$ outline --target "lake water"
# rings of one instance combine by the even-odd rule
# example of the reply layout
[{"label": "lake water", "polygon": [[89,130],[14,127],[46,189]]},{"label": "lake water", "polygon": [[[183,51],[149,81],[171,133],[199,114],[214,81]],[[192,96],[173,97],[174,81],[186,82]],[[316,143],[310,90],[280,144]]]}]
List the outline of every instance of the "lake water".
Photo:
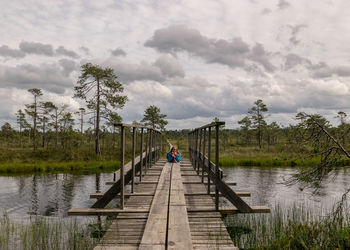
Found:
[{"label": "lake water", "polygon": [[[108,189],[104,182],[112,180],[114,174],[110,173],[102,173],[100,174],[79,175],[65,174],[52,174],[30,175],[9,177],[7,176],[0,176],[0,213],[6,210],[10,217],[21,219],[27,218],[31,215],[41,215],[59,217],[67,217],[67,211],[71,208],[88,208],[94,203],[95,199],[89,199],[89,194],[99,191],[104,191]],[[225,180],[237,182],[237,186],[233,186],[234,191],[242,191],[251,192],[251,197],[244,198],[250,205],[267,205],[272,207],[277,203],[287,206],[295,204],[299,206],[306,205],[321,210],[330,209],[336,201],[340,199],[342,194],[350,184],[350,171],[345,169],[341,171],[335,178],[330,178],[320,190],[317,194],[312,195],[312,190],[306,190],[300,191],[298,186],[287,187],[282,183],[284,179],[292,175],[297,170],[286,168],[280,168],[237,167],[233,168],[225,168],[223,172],[227,174]]]}]

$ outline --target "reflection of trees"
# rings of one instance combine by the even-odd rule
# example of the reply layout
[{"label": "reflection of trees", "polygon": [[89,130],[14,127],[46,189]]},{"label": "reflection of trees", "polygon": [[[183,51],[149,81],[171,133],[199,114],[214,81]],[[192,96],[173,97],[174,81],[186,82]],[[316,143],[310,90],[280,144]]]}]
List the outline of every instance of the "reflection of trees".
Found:
[{"label": "reflection of trees", "polygon": [[21,177],[15,178],[19,180],[18,186],[19,194],[22,195],[22,194],[25,189],[25,181],[27,178],[23,176],[19,176]]},{"label": "reflection of trees", "polygon": [[38,195],[37,179],[37,175],[33,175],[32,183],[31,196],[31,209],[30,214],[32,214],[37,215],[38,213],[39,204]]},{"label": "reflection of trees", "polygon": [[260,204],[264,204],[268,202],[269,198],[273,195],[277,188],[276,184],[278,183],[277,178],[278,180],[278,174],[275,169],[271,168],[267,168],[269,169],[259,169],[256,178],[257,183],[256,184],[256,190],[262,190],[264,193],[264,195],[259,195],[258,198],[258,203]]},{"label": "reflection of trees", "polygon": [[101,174],[100,173],[96,173],[95,180],[95,182],[96,192],[100,192],[100,176]]}]

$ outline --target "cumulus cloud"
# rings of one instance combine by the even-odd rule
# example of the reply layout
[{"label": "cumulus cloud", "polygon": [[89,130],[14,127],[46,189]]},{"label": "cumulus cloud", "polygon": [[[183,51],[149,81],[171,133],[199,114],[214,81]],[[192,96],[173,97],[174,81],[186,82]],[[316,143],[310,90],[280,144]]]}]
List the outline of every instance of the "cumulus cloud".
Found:
[{"label": "cumulus cloud", "polygon": [[297,46],[300,42],[300,41],[297,37],[298,33],[303,29],[308,27],[308,26],[304,24],[301,24],[297,25],[287,25],[291,30],[291,37],[289,38],[289,42],[291,46]]},{"label": "cumulus cloud", "polygon": [[86,47],[82,46],[78,48],[80,49],[80,50],[86,54],[84,55],[90,55],[90,49]]},{"label": "cumulus cloud", "polygon": [[153,37],[145,42],[145,46],[154,48],[159,51],[165,53],[172,53],[172,54],[183,51],[202,58],[208,63],[217,63],[226,65],[232,68],[240,67],[244,68],[249,60],[257,63],[264,67],[267,71],[272,71],[274,68],[269,61],[268,54],[260,43],[256,45],[251,50],[248,44],[238,37],[231,40],[230,41],[222,39],[211,39],[203,35],[197,30],[181,25],[155,30]]},{"label": "cumulus cloud", "polygon": [[285,9],[289,7],[290,7],[290,3],[284,0],[279,0],[278,4],[277,5],[279,9]]},{"label": "cumulus cloud", "polygon": [[184,77],[185,75],[185,73],[182,67],[179,63],[174,57],[168,56],[161,56],[155,61],[154,65],[158,67],[162,71],[163,75],[171,77],[179,76],[180,77]]},{"label": "cumulus cloud", "polygon": [[76,62],[68,59],[61,59],[60,61],[59,59],[59,64],[62,68],[63,69],[62,71],[64,75],[68,77],[70,74],[72,72],[78,69],[78,66]]},{"label": "cumulus cloud", "polygon": [[350,77],[350,66],[334,66],[332,67],[325,63],[325,62],[321,62],[317,64],[313,64],[308,67],[310,71],[312,77],[319,78],[326,78],[334,76],[345,77]]},{"label": "cumulus cloud", "polygon": [[290,53],[286,55],[286,57],[284,67],[285,70],[289,70],[299,65],[305,65],[303,64],[311,65],[311,61],[306,58],[305,58],[293,53]]},{"label": "cumulus cloud", "polygon": [[75,52],[71,50],[66,49],[64,46],[59,46],[56,50],[56,52],[57,54],[73,58],[79,58],[79,55]]},{"label": "cumulus cloud", "polygon": [[49,44],[44,44],[36,42],[30,42],[22,41],[19,46],[20,50],[25,53],[29,54],[33,54],[49,56],[53,56],[54,54],[53,46]]},{"label": "cumulus cloud", "polygon": [[59,66],[55,64],[45,64],[38,66],[33,65],[29,64],[22,64],[14,67],[7,67],[2,69],[0,73],[0,87],[12,87],[22,89],[36,88],[40,88],[46,90],[56,93],[63,93],[68,88],[72,88],[73,84],[71,79],[64,73],[64,68],[62,71]]},{"label": "cumulus cloud", "polygon": [[131,63],[124,60],[114,59],[116,58],[110,58],[103,63],[105,66],[112,67],[116,73],[119,77],[121,82],[128,83],[135,81],[148,80],[160,82],[164,82],[167,78],[176,77],[184,77],[184,72],[181,65],[179,63],[175,58],[168,56],[161,56],[153,63],[143,61],[139,63]]},{"label": "cumulus cloud", "polygon": [[113,50],[112,49],[111,54],[114,56],[121,56],[125,57],[126,56],[126,52],[123,50],[119,48],[117,48]]},{"label": "cumulus cloud", "polygon": [[0,47],[0,55],[4,57],[7,57],[18,58],[16,59],[25,57],[25,53],[20,50],[16,49],[12,49],[7,46],[8,45],[4,45]]}]

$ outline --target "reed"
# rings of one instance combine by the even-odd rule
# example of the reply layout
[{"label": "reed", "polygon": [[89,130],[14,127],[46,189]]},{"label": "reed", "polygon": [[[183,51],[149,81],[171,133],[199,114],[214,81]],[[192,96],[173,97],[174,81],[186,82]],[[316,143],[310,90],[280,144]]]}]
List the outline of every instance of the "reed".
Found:
[{"label": "reed", "polygon": [[257,214],[237,215],[226,217],[225,222],[235,245],[242,249],[350,249],[350,213],[345,213],[341,216],[336,218],[332,216],[323,216],[321,212],[316,212],[310,207],[306,206],[298,207],[295,205],[287,209],[282,209],[280,205],[276,205],[270,214]]},{"label": "reed", "polygon": [[[5,212],[0,219],[0,250],[35,249],[53,249],[57,250],[64,249],[93,249],[93,247],[97,245],[99,238],[92,237],[94,232],[92,230],[88,223],[78,223],[78,221],[70,219],[60,220],[42,217],[31,217],[29,221],[20,222],[10,219],[8,215]],[[94,235],[103,235],[95,233]]]}]

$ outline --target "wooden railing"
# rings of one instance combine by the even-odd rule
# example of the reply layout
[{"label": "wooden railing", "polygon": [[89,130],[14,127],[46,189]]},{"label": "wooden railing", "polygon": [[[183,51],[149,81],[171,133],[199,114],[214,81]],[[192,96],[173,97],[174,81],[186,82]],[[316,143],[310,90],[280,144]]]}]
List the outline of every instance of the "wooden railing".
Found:
[{"label": "wooden railing", "polygon": [[[225,122],[217,121],[195,129],[190,132],[188,136],[189,153],[190,159],[198,175],[201,175],[203,184],[204,182],[204,174],[207,173],[207,181],[208,195],[210,193],[211,180],[215,186],[215,206],[218,211],[219,207],[219,192],[226,198],[241,212],[248,213],[254,210],[232,190],[223,180],[223,171],[219,167],[219,127],[225,125]],[[210,160],[212,157],[211,153],[212,149],[212,133],[215,132],[215,142],[214,144],[215,148],[214,163]]]},{"label": "wooden railing", "polygon": [[[120,169],[114,173],[114,177],[113,178],[114,182],[110,189],[105,192],[92,206],[92,208],[103,208],[115,197],[120,193],[120,209],[124,208],[125,195],[124,194],[125,186],[131,181],[131,192],[134,193],[135,177],[138,176],[141,182],[143,174],[144,174],[160,156],[162,141],[161,132],[150,127],[139,125],[119,123],[114,125],[120,127]],[[125,142],[125,132],[126,128],[130,128],[132,135],[131,161],[125,165],[125,151],[126,147]],[[140,147],[140,155],[136,157],[136,148]],[[140,137],[140,142],[137,144],[137,133]],[[143,147],[145,144],[145,150]]]}]

